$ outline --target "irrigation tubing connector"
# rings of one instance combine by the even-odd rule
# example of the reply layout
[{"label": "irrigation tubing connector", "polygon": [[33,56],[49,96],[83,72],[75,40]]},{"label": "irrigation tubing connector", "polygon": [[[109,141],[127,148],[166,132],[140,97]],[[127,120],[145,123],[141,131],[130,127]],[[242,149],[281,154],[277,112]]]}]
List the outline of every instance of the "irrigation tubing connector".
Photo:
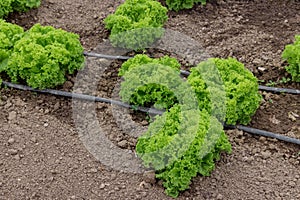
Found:
[{"label": "irrigation tubing connector", "polygon": [[[282,93],[297,94],[295,95],[300,94],[300,90],[295,89],[281,88],[271,87],[263,86],[259,85],[259,90],[264,91],[275,93]],[[91,52],[86,52],[82,53],[86,56],[91,57],[93,57],[107,59],[112,59],[127,60],[134,57],[124,56],[115,56],[111,55],[99,54]],[[189,76],[190,74],[190,72],[185,70],[180,70],[181,74],[181,75],[185,76]]]},{"label": "irrigation tubing connector", "polygon": [[[99,102],[108,103],[140,111],[151,114],[157,115],[161,115],[165,111],[150,108],[140,107],[136,107],[122,102],[109,99],[82,94],[62,91],[49,89],[40,90],[38,89],[34,89],[30,87],[18,84],[10,83],[11,82],[2,81],[2,84],[5,86],[17,89],[22,90],[40,93],[47,94],[49,94],[71,98],[75,98],[81,100],[85,100],[95,102]],[[260,135],[273,138],[284,141],[300,145],[300,140],[266,131],[239,125],[236,126],[224,125],[225,128],[235,129],[236,128],[243,131],[247,132],[251,134]]]}]

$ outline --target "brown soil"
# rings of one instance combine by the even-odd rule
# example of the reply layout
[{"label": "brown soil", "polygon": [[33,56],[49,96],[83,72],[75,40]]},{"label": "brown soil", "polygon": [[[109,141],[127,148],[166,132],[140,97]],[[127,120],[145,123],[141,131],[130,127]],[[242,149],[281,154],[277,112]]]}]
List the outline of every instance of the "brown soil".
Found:
[{"label": "brown soil", "polygon": [[[166,196],[160,182],[156,182],[144,175],[127,173],[114,170],[100,163],[85,147],[79,137],[72,118],[72,101],[69,99],[8,89],[1,89],[0,138],[0,199],[171,199]],[[192,37],[204,47],[210,55],[217,57],[235,57],[265,83],[270,81],[277,82],[283,77],[290,77],[284,70],[285,64],[280,57],[285,45],[293,42],[294,35],[300,32],[300,1],[280,0],[276,1],[260,0],[244,1],[240,0],[216,1],[204,7],[199,5],[190,10],[170,13],[166,28],[178,31]],[[253,136],[237,130],[227,130],[234,152],[230,155],[223,155],[210,177],[199,177],[194,178],[189,190],[181,194],[178,199],[300,199],[300,146],[261,137]],[[19,24],[27,29],[35,23],[49,25],[79,34],[86,50],[91,50],[108,38],[108,32],[104,27],[102,20],[117,7],[122,1],[103,0],[99,2],[90,0],[43,0],[41,7],[24,14],[12,14],[7,21]],[[300,118],[290,116],[294,113],[300,115],[300,95],[274,94],[263,92],[264,100],[249,126],[290,136],[300,138]],[[101,127],[108,131],[112,140],[121,147],[130,149],[135,143],[118,126],[112,113],[112,105],[97,104],[97,112]],[[100,85],[102,89],[97,95],[110,98],[117,79],[117,72],[120,62],[115,62],[102,78]],[[300,84],[290,82],[276,86],[300,89]],[[71,89],[75,80],[71,76],[62,89]],[[142,121],[143,126],[147,127],[147,121]]]}]

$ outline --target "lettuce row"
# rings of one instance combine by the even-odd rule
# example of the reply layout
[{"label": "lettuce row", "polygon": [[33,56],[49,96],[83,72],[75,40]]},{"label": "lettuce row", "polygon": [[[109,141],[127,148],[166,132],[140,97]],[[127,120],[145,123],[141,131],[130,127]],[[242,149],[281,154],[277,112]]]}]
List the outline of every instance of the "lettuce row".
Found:
[{"label": "lettuce row", "polygon": [[[11,54],[5,63],[0,66],[0,71],[5,71],[9,76],[13,82],[20,82],[25,81],[30,87],[43,89],[55,87],[55,86],[63,84],[66,80],[65,75],[74,73],[77,70],[82,68],[84,64],[83,48],[80,43],[78,35],[48,26],[41,26],[40,24],[36,24],[29,30],[23,34],[21,38],[14,43]],[[12,37],[11,41],[14,41],[14,37]]]},{"label": "lettuce row", "polygon": [[[191,73],[187,80],[198,99],[199,110],[206,110],[214,116],[218,118],[220,122],[225,122],[234,126],[236,123],[247,124],[250,122],[252,116],[259,106],[261,100],[261,96],[258,92],[258,82],[256,78],[250,71],[245,68],[243,64],[232,58],[225,59],[213,58],[199,64],[191,69]],[[179,101],[171,90],[158,82],[154,83],[145,84],[147,79],[154,79],[150,74],[146,74],[144,78],[136,75],[141,73],[137,71],[134,73],[129,73],[125,76],[125,80],[121,85],[121,90],[120,95],[123,101],[130,103],[134,105],[147,106],[153,105],[157,108],[169,108],[174,104]],[[179,72],[180,65],[176,59],[165,56],[159,59],[152,59],[145,55],[138,55],[133,58],[125,62],[120,69],[119,74],[121,76],[132,69],[142,65],[153,64],[161,64],[175,69]],[[169,79],[173,79],[172,75],[167,73],[164,76]],[[138,84],[140,87],[136,87]]]},{"label": "lettuce row", "polygon": [[[158,116],[155,121],[150,124],[148,131],[138,138],[136,151],[146,167],[151,167],[155,169],[157,178],[162,179],[167,195],[177,197],[180,191],[187,189],[192,178],[198,174],[209,175],[214,168],[214,161],[219,159],[221,151],[231,152],[231,146],[223,130],[222,124],[225,120],[228,124],[243,123],[248,123],[259,105],[261,97],[258,92],[258,85],[257,80],[250,71],[244,68],[243,64],[232,58],[224,59],[213,58],[203,62],[191,69],[191,73],[186,82],[182,80],[178,81],[180,64],[173,58],[165,57],[158,59],[152,59],[145,55],[138,55],[123,64],[118,74],[125,79],[121,84],[120,95],[123,101],[139,105],[147,105],[150,101],[156,108],[166,108],[167,110],[162,116]],[[168,69],[173,69],[173,73],[169,72]],[[167,93],[171,95],[161,95]]]},{"label": "lettuce row", "polygon": [[[176,59],[165,56],[158,59],[154,59],[150,58],[146,55],[142,55],[140,54],[129,60],[124,63],[121,67],[119,71],[119,75],[124,77],[124,81],[121,83],[121,87],[120,94],[122,101],[127,102],[134,105],[146,106],[150,106],[154,104],[154,107],[161,109],[165,108],[169,108],[179,101],[178,100],[174,93],[170,88],[171,87],[175,88],[179,85],[181,80],[179,78],[180,70],[179,72],[180,65]],[[162,83],[166,81],[167,82],[164,86]],[[166,84],[171,82],[172,86]],[[166,80],[167,77],[172,80]]]},{"label": "lettuce row", "polygon": [[39,7],[41,3],[41,0],[0,0],[0,18],[5,17],[11,12],[15,11],[20,12],[24,12],[29,10],[30,9]]},{"label": "lettuce row", "polygon": [[296,35],[294,44],[292,44],[286,45],[284,50],[282,54],[283,59],[287,60],[287,61],[289,64],[290,65],[286,67],[287,72],[291,74],[292,78],[292,80],[296,82],[300,82],[300,35]]},{"label": "lettuce row", "polygon": [[[142,136],[138,140],[136,151],[138,155],[142,160],[146,167],[153,167],[156,171],[156,177],[163,180],[163,184],[166,189],[166,194],[172,197],[177,197],[180,191],[182,191],[188,188],[192,178],[196,176],[198,173],[203,175],[208,176],[215,166],[214,161],[219,159],[221,151],[231,152],[231,146],[226,135],[224,133],[222,124],[215,118],[210,116],[208,112],[204,110],[200,112],[199,110],[189,110],[183,111],[181,105],[176,104],[161,116],[160,116],[152,123],[150,125],[147,132]],[[186,130],[184,133],[179,130]]]},{"label": "lettuce row", "polygon": [[[207,86],[207,82],[203,80],[203,76],[213,77],[215,75],[212,73],[204,73],[200,74],[199,71],[205,67],[206,68],[212,64],[216,67],[225,87],[226,95],[226,116],[225,120],[227,124],[235,125],[236,123],[247,124],[250,122],[252,116],[256,111],[259,106],[261,100],[261,96],[258,92],[258,82],[256,77],[248,70],[244,66],[244,65],[233,58],[223,59],[216,58],[212,58],[207,61],[202,62],[197,65],[197,67],[192,68],[190,76],[188,77],[188,81],[194,90],[199,100],[200,109],[204,108],[210,111],[212,108],[210,101],[210,93],[206,90]],[[221,103],[212,101],[216,112],[222,112],[224,108],[223,108]],[[221,99],[224,94],[220,87],[214,87],[215,92]],[[214,116],[218,115],[214,112]]]},{"label": "lettuce row", "polygon": [[173,10],[178,11],[184,9],[189,9],[193,7],[195,3],[202,3],[200,4],[204,5],[206,4],[206,0],[166,0],[166,3],[169,10]]},{"label": "lettuce row", "polygon": [[[208,112],[204,107],[201,110],[198,103],[202,103],[198,99],[194,90],[188,82],[183,81],[180,77],[180,65],[176,59],[167,56],[157,59],[152,59],[145,55],[138,55],[123,64],[119,71],[119,75],[123,76],[124,80],[121,84],[120,95],[123,101],[138,105],[144,105],[150,102],[157,108],[165,108],[168,110],[162,116],[158,116],[154,122],[150,124],[148,131],[138,138],[138,142],[136,147],[136,151],[146,167],[151,167],[155,169],[157,178],[162,179],[168,195],[174,197],[178,196],[179,192],[187,189],[192,178],[198,174],[207,175],[214,169],[214,161],[218,159],[221,151],[231,152],[231,148],[230,144],[222,128],[222,125],[217,118],[211,116],[212,109]],[[214,94],[208,97],[220,102],[216,106],[215,112],[224,107],[218,95],[214,95],[216,90],[219,95],[222,90],[225,97],[224,87],[221,79],[212,65],[209,65],[201,71],[201,74],[210,73],[214,76],[204,79],[208,86],[205,91]],[[207,99],[206,103],[210,104],[210,99]],[[162,90],[155,90],[158,88]]]},{"label": "lettuce row", "polygon": [[125,48],[133,50],[143,49],[148,47],[163,35],[164,31],[162,28],[163,24],[168,20],[167,9],[158,2],[154,0],[127,0],[118,7],[114,13],[108,16],[104,19],[105,27],[112,32],[111,33],[109,38],[111,42],[114,46],[119,47]]}]

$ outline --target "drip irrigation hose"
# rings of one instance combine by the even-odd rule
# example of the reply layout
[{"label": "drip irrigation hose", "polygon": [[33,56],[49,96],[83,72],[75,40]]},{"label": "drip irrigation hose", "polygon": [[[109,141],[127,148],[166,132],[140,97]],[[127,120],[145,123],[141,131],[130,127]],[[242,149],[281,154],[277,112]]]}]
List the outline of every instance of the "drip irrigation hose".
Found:
[{"label": "drip irrigation hose", "polygon": [[225,125],[224,127],[226,128],[235,129],[235,128],[246,132],[254,135],[258,135],[268,137],[274,138],[280,140],[287,142],[296,144],[300,145],[300,140],[298,139],[293,138],[286,136],[262,130],[253,128],[240,125],[233,126],[229,125]]},{"label": "drip irrigation hose", "polygon": [[114,60],[116,59],[123,60],[127,60],[133,57],[123,56],[117,56],[109,55],[101,54],[90,52],[84,52],[83,54],[84,56],[93,57],[106,59],[110,59]]},{"label": "drip irrigation hose", "polygon": [[[300,94],[300,90],[295,89],[281,88],[271,87],[263,86],[259,85],[259,90],[275,93],[283,93],[296,94]],[[85,56],[92,57],[108,59],[114,59],[127,60],[134,57],[124,56],[114,56],[110,55],[100,54],[89,52],[85,52],[83,53]],[[185,70],[180,70],[181,74],[185,76],[189,76],[190,74],[190,72]]]},{"label": "drip irrigation hose", "polygon": [[[107,103],[137,110],[151,114],[157,115],[161,115],[164,111],[150,108],[140,107],[136,107],[122,102],[109,99],[82,94],[55,90],[47,89],[41,90],[22,85],[10,83],[11,82],[2,81],[2,84],[5,86],[21,90],[36,92],[45,94],[49,94],[66,97],[71,98],[75,98],[81,100],[85,100],[95,102],[100,102]],[[300,145],[300,140],[298,139],[293,138],[277,134],[270,132],[252,128],[238,125],[236,126],[232,126],[226,125],[223,127],[233,129],[237,128],[238,129],[247,132],[251,134],[260,135],[273,138],[291,143]]]},{"label": "drip irrigation hose", "polygon": [[94,102],[98,102],[109,103],[115,105],[121,106],[127,108],[140,111],[151,114],[157,115],[161,115],[164,111],[154,109],[152,108],[139,107],[130,105],[122,102],[109,99],[82,94],[69,92],[62,91],[49,89],[40,90],[38,89],[34,89],[30,87],[22,85],[12,83],[4,81],[1,82],[5,86],[21,90],[34,92],[46,94],[50,94],[58,96],[68,97],[69,98],[73,98],[81,100],[85,100]]},{"label": "drip irrigation hose", "polygon": [[259,90],[271,92],[278,93],[285,93],[296,94],[300,94],[300,90],[295,89],[281,88],[271,87],[263,86],[259,85]]}]

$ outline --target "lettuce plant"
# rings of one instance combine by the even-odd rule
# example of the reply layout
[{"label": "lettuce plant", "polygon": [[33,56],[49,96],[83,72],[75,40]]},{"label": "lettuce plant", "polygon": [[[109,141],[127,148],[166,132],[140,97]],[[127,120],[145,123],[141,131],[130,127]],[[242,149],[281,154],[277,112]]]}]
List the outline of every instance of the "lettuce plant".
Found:
[{"label": "lettuce plant", "polygon": [[[218,98],[222,98],[222,95],[226,95],[226,116],[225,120],[227,124],[235,125],[238,122],[242,124],[246,124],[250,122],[252,116],[256,111],[259,106],[261,100],[261,96],[258,92],[258,81],[256,77],[248,70],[244,66],[244,65],[233,58],[223,59],[216,58],[212,58],[207,61],[201,62],[198,66],[191,69],[191,73],[189,77],[188,76],[188,81],[194,90],[199,100],[200,109],[204,108],[210,112],[214,107],[215,112],[222,112],[223,110],[222,105],[218,102],[210,102],[210,97],[211,93],[207,91],[208,85],[204,80],[202,76],[209,76],[211,77],[216,76],[208,73],[200,73],[202,70],[202,68],[206,68],[213,64],[217,69],[219,74],[222,79],[225,89],[225,93],[222,92],[222,87],[214,87],[214,94],[221,96]],[[217,83],[220,80],[215,79]]]},{"label": "lettuce plant", "polygon": [[149,127],[147,132],[139,138],[136,148],[136,152],[143,162],[146,167],[153,167],[156,171],[156,177],[162,180],[164,185],[166,194],[172,197],[177,197],[179,192],[188,188],[192,178],[199,174],[208,176],[215,166],[214,161],[219,159],[221,151],[231,152],[231,146],[220,122],[206,111],[192,110],[182,110],[182,106],[177,104],[172,107],[169,111],[158,117]]},{"label": "lettuce plant", "polygon": [[115,12],[107,17],[104,21],[105,27],[111,31],[110,40],[114,46],[125,48],[133,50],[142,49],[146,48],[162,36],[163,32],[162,26],[166,21],[168,19],[167,14],[167,9],[158,2],[154,0],[127,0],[117,8]]},{"label": "lettuce plant", "polygon": [[22,38],[15,43],[12,53],[8,60],[7,64],[1,68],[1,71],[5,71],[9,76],[13,82],[25,81],[30,86],[34,88],[39,88],[41,89],[54,87],[63,84],[66,80],[65,75],[74,73],[77,70],[82,68],[84,63],[83,48],[80,43],[78,35],[64,31],[60,29],[56,29],[50,26],[41,26],[40,24],[36,24],[28,31],[24,34]]},{"label": "lettuce plant", "polygon": [[[167,85],[159,84],[164,82],[159,78],[167,79],[166,78],[173,79],[179,78],[179,71],[180,65],[177,60],[168,56],[163,57],[158,59],[154,59],[150,58],[146,55],[139,54],[125,62],[121,67],[119,71],[119,75],[124,77],[124,80],[121,84],[121,88],[120,95],[123,101],[127,102],[134,105],[146,106],[150,106],[154,104],[154,107],[162,109],[165,108],[169,108],[173,105],[178,102],[173,91],[170,90]],[[167,68],[169,67],[174,70],[172,73],[172,71],[161,71],[161,68]],[[154,74],[160,72],[159,76],[155,76]],[[173,74],[174,71],[177,73],[174,77]],[[137,71],[133,72],[134,68]],[[174,79],[174,83],[177,81]]]},{"label": "lettuce plant", "polygon": [[13,50],[13,48],[15,44],[22,36],[24,32],[22,27],[3,21],[5,20],[0,19],[0,71],[7,63],[8,59],[10,56]]},{"label": "lettuce plant", "polygon": [[12,0],[12,7],[14,11],[20,12],[24,12],[30,9],[39,7],[41,3],[41,0]]},{"label": "lettuce plant", "polygon": [[206,0],[166,0],[166,4],[167,4],[169,10],[173,10],[178,11],[184,9],[188,9],[192,8],[195,3],[202,3],[200,4],[204,5],[206,4]]},{"label": "lettuce plant", "polygon": [[285,48],[282,54],[283,59],[287,60],[287,61],[289,64],[290,65],[286,67],[287,72],[291,74],[292,78],[293,81],[300,82],[300,35],[296,35],[294,44],[290,44],[285,46]]}]

